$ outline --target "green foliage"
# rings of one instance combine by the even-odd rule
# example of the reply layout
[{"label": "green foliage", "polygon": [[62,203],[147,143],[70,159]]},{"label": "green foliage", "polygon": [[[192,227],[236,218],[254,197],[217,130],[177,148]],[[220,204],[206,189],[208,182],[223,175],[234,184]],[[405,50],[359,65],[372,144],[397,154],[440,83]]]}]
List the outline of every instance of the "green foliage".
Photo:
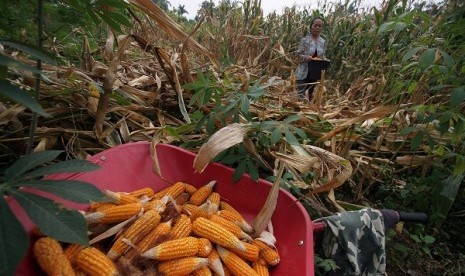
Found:
[{"label": "green foliage", "polygon": [[322,258],[317,254],[315,254],[314,257],[316,272],[315,270],[315,275],[328,275],[328,273],[336,271],[339,268],[336,264],[334,260],[330,259],[326,259]]},{"label": "green foliage", "polygon": [[[24,256],[29,245],[29,236],[17,218],[18,212],[13,212],[10,202],[14,199],[43,234],[64,242],[88,245],[87,226],[83,216],[77,211],[66,208],[56,202],[50,196],[78,203],[88,203],[92,201],[104,201],[104,195],[94,186],[86,182],[71,180],[61,180],[43,179],[44,176],[58,173],[79,172],[85,172],[98,169],[98,166],[85,160],[70,160],[52,163],[51,162],[58,157],[61,151],[47,151],[34,153],[19,159],[4,171],[0,178],[0,210],[2,219],[0,221],[0,275],[13,275],[16,268]],[[44,195],[41,191],[49,195]]]}]

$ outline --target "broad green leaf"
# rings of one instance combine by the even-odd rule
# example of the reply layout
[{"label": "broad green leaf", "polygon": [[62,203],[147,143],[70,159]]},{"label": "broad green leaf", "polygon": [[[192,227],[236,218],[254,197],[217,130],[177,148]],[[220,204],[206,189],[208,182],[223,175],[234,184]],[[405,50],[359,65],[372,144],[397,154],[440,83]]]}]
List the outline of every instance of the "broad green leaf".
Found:
[{"label": "broad green leaf", "polygon": [[13,68],[20,70],[30,71],[31,72],[38,75],[42,72],[41,71],[35,67],[33,67],[24,63],[18,61],[10,57],[0,53],[0,65]]},{"label": "broad green leaf", "polygon": [[288,116],[284,121],[286,123],[290,123],[296,121],[300,119],[300,116],[298,115],[290,115],[292,116]]},{"label": "broad green leaf", "polygon": [[251,161],[247,161],[246,163],[247,165],[247,169],[249,174],[254,181],[258,181],[259,177],[258,168],[254,166],[254,165]]},{"label": "broad green leaf", "polygon": [[22,90],[18,87],[10,84],[9,82],[0,80],[0,95],[20,104],[45,117],[51,117],[40,105],[37,101],[26,92]]},{"label": "broad green leaf", "polygon": [[425,48],[423,47],[419,46],[421,47],[416,47],[411,49],[404,54],[402,58],[402,61],[405,62],[410,59],[415,55],[421,50]]},{"label": "broad green leaf", "polygon": [[221,160],[222,163],[230,165],[240,161],[242,158],[243,160],[243,156],[230,154],[228,155],[227,155],[223,158]]},{"label": "broad green leaf", "polygon": [[295,136],[288,130],[290,129],[285,129],[285,136],[288,143],[292,145],[299,145],[299,143]]},{"label": "broad green leaf", "polygon": [[27,173],[22,176],[25,178],[30,178],[49,175],[58,173],[79,172],[84,172],[97,170],[101,167],[87,160],[74,159],[72,160],[68,160],[60,162],[36,169]]},{"label": "broad green leaf", "polygon": [[51,200],[36,195],[15,190],[11,190],[11,194],[23,208],[34,223],[44,235],[52,237],[60,241],[70,243],[75,243],[83,245],[88,245],[87,226],[83,215],[78,212],[79,211],[67,209]]},{"label": "broad green leaf", "polygon": [[124,9],[128,7],[128,5],[125,1],[121,0],[96,0],[94,4],[95,6],[106,5],[121,9]]},{"label": "broad green leaf", "polygon": [[26,44],[21,42],[8,40],[0,39],[0,44],[6,45],[19,50],[27,54],[28,54],[36,59],[38,59],[50,64],[55,65],[56,63],[54,59],[56,58],[51,54],[35,46]]},{"label": "broad green leaf", "polygon": [[435,238],[433,236],[427,235],[424,237],[424,242],[427,244],[431,244],[435,242]]},{"label": "broad green leaf", "polygon": [[279,127],[275,128],[271,134],[271,144],[274,145],[281,139],[282,135],[282,127]]},{"label": "broad green leaf", "polygon": [[383,33],[391,30],[396,26],[396,22],[387,22],[383,24],[379,27],[378,31],[378,35],[384,34]]},{"label": "broad green leaf", "polygon": [[41,152],[33,153],[27,156],[22,157],[15,162],[8,168],[5,171],[5,181],[10,181],[21,177],[25,173],[36,167],[51,161],[57,158],[62,151],[54,150],[45,151]]},{"label": "broad green leaf", "polygon": [[465,87],[463,86],[459,86],[461,87],[456,87],[452,92],[450,98],[450,103],[451,107],[456,107],[461,104],[465,101]]},{"label": "broad green leaf", "polygon": [[79,203],[89,203],[89,201],[99,202],[105,200],[105,195],[97,188],[91,184],[86,182],[75,180],[35,180],[22,183],[17,183],[24,187],[32,187],[40,190],[49,192],[67,200]]},{"label": "broad green leaf", "polygon": [[411,149],[414,150],[418,149],[418,147],[422,144],[423,140],[424,133],[420,131],[419,131],[416,136],[412,138],[411,143]]},{"label": "broad green leaf", "polygon": [[400,32],[404,30],[406,28],[407,24],[403,22],[397,22],[395,28],[396,32]]},{"label": "broad green leaf", "polygon": [[234,171],[233,176],[233,181],[236,182],[241,178],[245,171],[246,163],[247,162],[240,162],[237,167]]},{"label": "broad green leaf", "polygon": [[118,23],[125,26],[130,27],[132,26],[131,20],[130,22],[125,16],[120,13],[116,12],[113,12],[111,15],[112,18]]},{"label": "broad green leaf", "polygon": [[428,48],[422,53],[419,59],[419,64],[420,68],[425,69],[432,65],[433,64],[435,59],[435,55],[436,49],[432,48]]},{"label": "broad green leaf", "polygon": [[246,95],[243,95],[241,98],[241,110],[244,114],[248,114],[249,112],[250,104],[249,100]]},{"label": "broad green leaf", "polygon": [[0,202],[0,275],[13,275],[17,267],[25,255],[29,244],[29,237],[21,224],[10,209],[3,195],[1,195]]},{"label": "broad green leaf", "polygon": [[110,28],[119,33],[122,33],[122,30],[120,24],[113,19],[112,14],[111,12],[105,10],[101,10],[99,14],[98,12],[98,15]]}]

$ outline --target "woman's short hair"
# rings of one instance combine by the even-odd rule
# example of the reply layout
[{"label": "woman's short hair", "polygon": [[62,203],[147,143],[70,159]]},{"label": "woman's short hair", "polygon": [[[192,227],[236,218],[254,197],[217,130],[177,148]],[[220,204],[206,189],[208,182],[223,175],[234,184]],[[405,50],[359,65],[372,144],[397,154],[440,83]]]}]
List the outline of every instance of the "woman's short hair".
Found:
[{"label": "woman's short hair", "polygon": [[310,23],[310,28],[311,28],[316,20],[319,19],[323,21],[324,24],[325,22],[325,20],[320,16],[315,16],[317,17],[313,17]]}]

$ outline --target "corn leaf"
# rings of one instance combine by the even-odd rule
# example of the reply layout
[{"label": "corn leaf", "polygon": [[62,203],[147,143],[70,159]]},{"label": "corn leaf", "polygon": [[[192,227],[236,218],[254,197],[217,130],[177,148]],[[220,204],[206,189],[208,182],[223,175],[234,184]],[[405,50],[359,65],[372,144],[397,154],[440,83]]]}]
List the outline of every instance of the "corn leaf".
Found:
[{"label": "corn leaf", "polygon": [[70,243],[75,243],[83,245],[88,245],[87,226],[84,217],[78,211],[67,209],[51,200],[46,198],[21,191],[11,190],[11,195],[15,198],[31,219],[43,234],[54,238],[60,241]]},{"label": "corn leaf", "polygon": [[74,172],[79,172],[92,171],[96,170],[101,167],[86,160],[72,159],[74,160],[69,160],[49,165],[45,167],[42,167],[27,173],[21,176],[25,178],[30,178],[42,176],[59,173]]},{"label": "corn leaf", "polygon": [[21,224],[10,209],[5,199],[2,194],[0,201],[0,275],[14,275],[16,268],[24,257],[29,245],[29,237]]}]

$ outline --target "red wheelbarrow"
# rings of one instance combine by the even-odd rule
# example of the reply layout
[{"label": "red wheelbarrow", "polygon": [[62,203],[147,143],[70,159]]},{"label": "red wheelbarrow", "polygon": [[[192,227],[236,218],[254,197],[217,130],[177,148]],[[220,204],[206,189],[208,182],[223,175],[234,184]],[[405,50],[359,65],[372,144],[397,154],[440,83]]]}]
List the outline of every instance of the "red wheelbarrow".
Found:
[{"label": "red wheelbarrow", "polygon": [[[178,181],[185,182],[199,187],[213,180],[217,181],[215,189],[220,195],[240,212],[251,223],[264,205],[272,184],[262,179],[257,182],[253,181],[250,176],[245,175],[237,182],[233,182],[233,169],[218,163],[210,163],[202,173],[196,173],[193,167],[196,154],[178,147],[166,144],[159,144],[156,148],[162,179],[152,171],[153,162],[150,156],[150,142],[136,142],[113,147],[87,159],[99,165],[101,169],[91,172],[68,174],[59,174],[48,177],[52,179],[68,179],[79,180],[91,183],[102,190],[107,190],[128,192],[149,186],[156,190],[160,190]],[[277,240],[277,246],[281,259],[280,263],[270,271],[272,275],[314,275],[314,233],[323,231],[326,225],[322,222],[312,222],[307,212],[301,203],[287,191],[280,189],[277,206],[272,217],[273,232]],[[30,248],[16,272],[17,276],[43,275],[31,252]],[[10,201],[10,206],[28,232],[33,229],[33,224],[17,203]],[[399,212],[396,223],[400,220],[419,222],[424,222],[427,218],[425,214]],[[59,198],[54,198],[68,207],[84,210],[89,206],[65,201]]]},{"label": "red wheelbarrow", "polygon": [[[233,177],[234,170],[221,164],[213,163],[208,165],[202,173],[197,173],[193,168],[195,154],[181,148],[166,144],[158,144],[156,149],[163,180],[152,171],[153,162],[149,154],[150,150],[150,142],[136,142],[122,145],[104,151],[89,158],[89,160],[101,166],[101,169],[95,171],[82,173],[53,175],[52,179],[69,179],[86,181],[93,184],[102,190],[108,189],[114,191],[130,191],[149,186],[156,190],[160,190],[178,181],[186,182],[198,187],[207,183],[212,180],[218,181],[215,189],[224,199],[237,208],[250,223],[258,213],[264,204],[272,184],[261,179],[257,182],[253,181],[248,175],[244,175],[237,183],[233,182]],[[281,259],[280,263],[270,271],[272,275],[314,275],[313,234],[313,227],[312,222],[306,210],[289,192],[280,189],[277,206],[272,218],[273,229]],[[30,249],[17,270],[16,275],[41,275],[40,269],[36,263]],[[32,222],[13,203],[12,208],[28,231],[33,228]],[[88,206],[62,201],[67,206],[83,210]]]}]

